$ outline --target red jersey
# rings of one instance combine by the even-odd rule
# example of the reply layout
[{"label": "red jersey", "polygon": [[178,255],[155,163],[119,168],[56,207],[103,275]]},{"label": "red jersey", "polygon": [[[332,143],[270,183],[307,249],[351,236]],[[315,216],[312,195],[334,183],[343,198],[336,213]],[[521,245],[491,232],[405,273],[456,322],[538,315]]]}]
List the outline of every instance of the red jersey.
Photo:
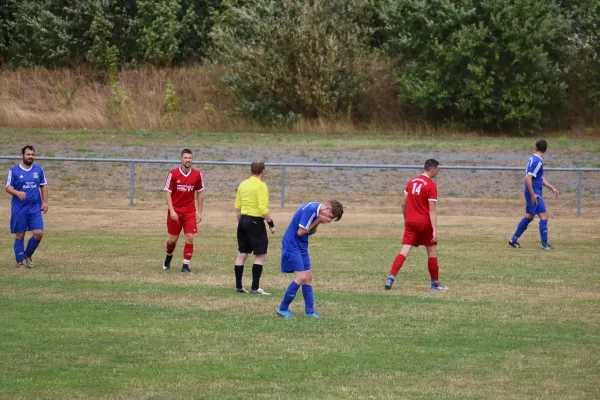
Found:
[{"label": "red jersey", "polygon": [[170,171],[166,179],[164,187],[165,191],[171,192],[172,201],[175,212],[179,214],[183,214],[191,212],[196,212],[195,197],[196,192],[204,190],[204,184],[201,172],[198,170],[191,168],[187,175],[179,168],[177,168]]},{"label": "red jersey", "polygon": [[428,224],[431,222],[429,214],[429,201],[437,201],[438,194],[437,189],[437,185],[427,175],[423,174],[410,180],[405,188],[406,200],[406,213],[405,222]]}]

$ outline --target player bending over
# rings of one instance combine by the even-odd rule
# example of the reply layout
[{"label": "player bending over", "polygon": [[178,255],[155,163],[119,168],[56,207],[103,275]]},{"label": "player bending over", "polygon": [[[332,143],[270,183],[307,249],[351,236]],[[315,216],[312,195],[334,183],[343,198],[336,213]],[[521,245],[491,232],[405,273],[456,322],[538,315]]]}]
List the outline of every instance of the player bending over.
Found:
[{"label": "player bending over", "polygon": [[343,214],[343,205],[335,200],[328,203],[311,202],[303,205],[296,211],[282,239],[281,269],[283,273],[294,273],[294,278],[287,288],[280,306],[276,309],[276,314],[284,318],[294,318],[293,314],[289,309],[290,304],[294,299],[301,286],[305,305],[305,318],[322,318],[321,314],[317,313],[314,308],[314,297],[312,285],[312,274],[310,257],[308,251],[308,238],[316,233],[317,227],[320,223],[327,223],[340,220]]}]

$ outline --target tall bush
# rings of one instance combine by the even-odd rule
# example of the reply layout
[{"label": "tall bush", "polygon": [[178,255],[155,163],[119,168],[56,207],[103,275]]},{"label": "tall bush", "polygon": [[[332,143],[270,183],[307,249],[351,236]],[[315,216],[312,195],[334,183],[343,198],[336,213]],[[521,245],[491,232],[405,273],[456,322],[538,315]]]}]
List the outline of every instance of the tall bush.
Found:
[{"label": "tall bush", "polygon": [[178,35],[180,28],[180,24],[178,20],[178,15],[181,10],[181,4],[180,0],[137,0],[138,10],[137,21],[140,31],[138,42],[139,50],[143,60],[158,65],[166,65],[170,64],[177,53],[179,45]]},{"label": "tall bush", "polygon": [[214,44],[212,58],[219,63],[224,71],[222,79],[231,88],[238,98],[240,104],[238,111],[264,122],[288,121],[296,115],[302,115],[310,118],[322,116],[328,117],[350,112],[360,98],[366,73],[365,65],[368,61],[370,33],[368,28],[373,2],[369,0],[319,0],[305,1],[283,0],[253,0],[245,2],[233,0],[225,0],[211,35]]},{"label": "tall bush", "polygon": [[400,101],[414,104],[431,116],[448,120],[455,119],[474,127],[497,130],[508,129],[525,132],[537,129],[542,121],[542,108],[551,104],[559,106],[564,103],[565,86],[560,78],[564,71],[567,42],[570,30],[570,23],[555,0],[463,0],[450,2],[446,0],[382,0],[379,13],[384,21],[390,54],[396,59],[397,76],[400,87]]},{"label": "tall bush", "polygon": [[11,49],[11,64],[25,66],[37,65],[56,66],[70,65],[85,61],[87,53],[91,43],[91,38],[87,35],[94,16],[95,6],[94,0],[65,0],[60,2],[48,0],[11,0],[6,4],[13,11],[12,20],[8,21],[8,33]]},{"label": "tall bush", "polygon": [[583,94],[585,100],[584,109],[585,116],[592,119],[596,128],[600,122],[598,115],[600,111],[600,0],[573,0],[566,3],[567,12],[573,23],[573,32],[571,36],[571,43],[574,48],[572,60],[573,67],[572,72],[572,78],[573,90]]}]

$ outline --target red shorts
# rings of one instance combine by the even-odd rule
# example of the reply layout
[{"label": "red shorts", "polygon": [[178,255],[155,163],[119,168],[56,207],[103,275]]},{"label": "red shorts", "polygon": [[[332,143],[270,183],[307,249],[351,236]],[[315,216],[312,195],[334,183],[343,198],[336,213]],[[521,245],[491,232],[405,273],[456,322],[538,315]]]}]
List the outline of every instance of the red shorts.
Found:
[{"label": "red shorts", "polygon": [[436,242],[432,242],[433,236],[433,230],[431,224],[413,223],[405,223],[405,228],[402,243],[406,245],[411,245],[417,247],[420,245],[429,246],[435,246],[438,244]]},{"label": "red shorts", "polygon": [[191,212],[182,214],[177,212],[178,217],[177,221],[172,220],[170,216],[170,212],[168,212],[167,219],[167,228],[169,235],[179,235],[182,229],[182,227],[185,234],[191,233],[194,234],[198,232],[196,220],[196,212]]}]

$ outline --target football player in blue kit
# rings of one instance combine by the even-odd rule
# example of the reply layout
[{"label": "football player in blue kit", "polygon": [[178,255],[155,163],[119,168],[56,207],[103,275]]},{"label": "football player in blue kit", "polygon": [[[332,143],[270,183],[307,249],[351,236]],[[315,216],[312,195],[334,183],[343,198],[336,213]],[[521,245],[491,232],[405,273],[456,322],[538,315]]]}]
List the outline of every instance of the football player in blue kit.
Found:
[{"label": "football player in blue kit", "polygon": [[548,220],[549,216],[542,196],[542,190],[544,186],[548,187],[557,197],[559,194],[559,190],[549,183],[544,177],[543,161],[542,157],[547,149],[547,142],[543,140],[536,141],[536,151],[528,160],[526,168],[526,173],[524,185],[524,195],[526,203],[525,210],[525,215],[519,223],[515,232],[509,241],[509,245],[514,248],[521,248],[517,241],[537,214],[540,218],[539,227],[542,249],[547,250],[554,250],[553,246],[548,243]]},{"label": "football player in blue kit", "polygon": [[[22,162],[9,169],[5,187],[6,192],[12,195],[10,229],[15,236],[14,249],[17,267],[33,268],[32,256],[37,248],[43,236],[44,224],[42,213],[48,212],[48,191],[46,177],[42,167],[34,163],[35,151],[32,146],[28,145],[22,149]],[[25,248],[24,241],[26,231],[31,231],[32,235]]]},{"label": "football player in blue kit", "polygon": [[314,296],[312,286],[312,274],[310,257],[308,251],[308,238],[316,233],[317,226],[321,223],[327,223],[340,220],[343,214],[343,205],[335,200],[326,203],[312,202],[302,205],[295,213],[282,239],[281,267],[282,273],[294,273],[294,278],[287,289],[280,305],[276,310],[276,314],[284,318],[291,318],[295,317],[288,308],[301,287],[305,305],[305,318],[322,318],[321,314],[317,313],[314,308]]}]

